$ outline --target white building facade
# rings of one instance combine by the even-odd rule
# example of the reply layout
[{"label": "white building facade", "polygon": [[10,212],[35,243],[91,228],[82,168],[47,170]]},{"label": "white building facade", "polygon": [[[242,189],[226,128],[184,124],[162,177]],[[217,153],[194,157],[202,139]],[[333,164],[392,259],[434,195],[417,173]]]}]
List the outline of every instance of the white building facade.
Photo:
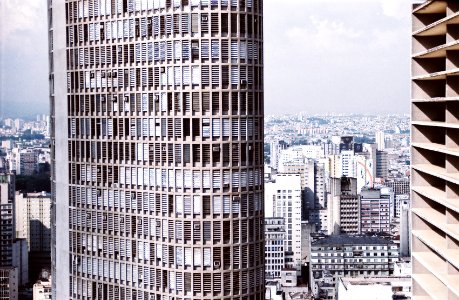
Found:
[{"label": "white building facade", "polygon": [[285,219],[285,227],[286,237],[284,242],[285,258],[285,266],[289,268],[295,268],[298,272],[301,268],[301,212],[302,208],[301,193],[301,176],[298,174],[278,174],[275,182],[266,183],[265,205],[273,208],[267,210],[272,211],[272,217],[281,218]]},{"label": "white building facade", "polygon": [[263,137],[263,31],[262,1],[193,0],[189,1],[127,0],[49,0],[50,38],[50,90],[51,112],[54,231],[52,260],[53,264],[53,299],[264,299]]}]

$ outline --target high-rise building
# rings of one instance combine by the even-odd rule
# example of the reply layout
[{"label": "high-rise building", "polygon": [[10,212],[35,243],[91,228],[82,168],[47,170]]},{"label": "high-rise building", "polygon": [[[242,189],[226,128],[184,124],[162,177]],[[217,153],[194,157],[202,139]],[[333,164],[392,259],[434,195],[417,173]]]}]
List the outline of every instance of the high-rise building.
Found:
[{"label": "high-rise building", "polygon": [[265,218],[265,262],[266,266],[265,271],[265,276],[267,280],[271,280],[275,279],[280,280],[281,276],[281,272],[285,266],[285,256],[284,245],[286,236],[285,225],[285,219],[281,217],[279,218]]},{"label": "high-rise building", "polygon": [[379,150],[381,151],[385,149],[385,133],[383,131],[379,131],[375,133],[375,142],[377,145],[377,150]]},{"label": "high-rise building", "polygon": [[7,266],[7,267],[12,266],[13,256],[13,245],[16,237],[15,220],[15,177],[11,174],[1,173],[0,176],[0,234],[1,238],[0,249],[0,267]]},{"label": "high-rise building", "polygon": [[394,211],[393,207],[394,197],[393,193],[387,188],[363,188],[360,194],[360,202],[359,206],[360,212],[360,233],[364,234],[373,232],[375,233],[379,232],[390,233],[390,223],[394,215]]},{"label": "high-rise building", "polygon": [[29,259],[29,266],[30,278],[35,280],[43,269],[49,270],[51,266],[51,194],[44,192],[39,193],[16,193],[16,229],[18,238],[27,239]]},{"label": "high-rise building", "polygon": [[14,300],[18,299],[19,273],[19,269],[13,264],[17,262],[17,257],[14,252],[15,248],[15,240],[16,236],[15,231],[15,178],[13,174],[1,173],[0,176],[0,299],[3,300],[9,299]]},{"label": "high-rise building", "polygon": [[53,204],[54,212],[52,266],[54,299],[264,299],[263,152],[263,30],[262,1],[196,0],[177,1],[151,0],[93,0],[57,1],[49,1],[50,39],[50,84],[52,120],[52,152]]},{"label": "high-rise building", "polygon": [[337,234],[356,234],[360,233],[360,205],[359,196],[357,190],[357,179],[348,177],[343,177],[341,178],[330,178],[330,191],[329,195],[330,199],[330,206],[332,206],[330,217],[330,221],[332,229],[330,233]]},{"label": "high-rise building", "polygon": [[412,14],[412,101],[411,105],[412,119],[411,127],[412,147],[412,171],[411,175],[412,203],[412,252],[413,274],[413,299],[423,298],[454,299],[459,298],[458,280],[459,268],[459,235],[459,183],[458,179],[459,158],[457,150],[458,143],[459,102],[457,102],[459,87],[458,77],[454,76],[457,72],[459,53],[453,50],[459,39],[455,22],[458,14],[458,2],[453,0],[441,1],[435,0],[414,4]]},{"label": "high-rise building", "polygon": [[384,185],[391,188],[394,192],[395,196],[400,195],[409,195],[410,193],[410,179],[408,178],[399,178],[401,179],[396,179],[388,180],[384,182]]},{"label": "high-rise building", "polygon": [[377,150],[376,155],[376,178],[379,178],[384,179],[388,178],[388,153],[385,151],[381,151]]},{"label": "high-rise building", "polygon": [[0,267],[0,300],[18,300],[19,281],[18,276],[18,268],[10,266],[8,267]]},{"label": "high-rise building", "polygon": [[298,174],[277,174],[275,182],[266,183],[265,204],[267,208],[266,216],[269,217],[283,218],[285,222],[285,228],[286,228],[284,244],[285,258],[285,266],[290,269],[295,268],[299,272],[301,269],[301,262],[302,258],[301,243],[302,239],[301,234],[301,224],[302,220],[301,215],[302,208],[301,189],[301,176]]}]

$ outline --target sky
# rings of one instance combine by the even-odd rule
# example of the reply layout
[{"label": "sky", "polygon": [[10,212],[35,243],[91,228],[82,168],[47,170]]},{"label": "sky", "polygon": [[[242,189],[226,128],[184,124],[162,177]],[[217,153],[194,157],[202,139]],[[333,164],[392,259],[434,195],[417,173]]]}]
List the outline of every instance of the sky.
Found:
[{"label": "sky", "polygon": [[[311,114],[340,113],[360,113],[373,114],[408,113],[410,100],[410,62],[411,0],[264,0],[264,24],[265,114],[272,114],[305,112]],[[10,116],[15,117],[49,112],[48,95],[48,49],[46,0],[0,0],[0,117]]]}]

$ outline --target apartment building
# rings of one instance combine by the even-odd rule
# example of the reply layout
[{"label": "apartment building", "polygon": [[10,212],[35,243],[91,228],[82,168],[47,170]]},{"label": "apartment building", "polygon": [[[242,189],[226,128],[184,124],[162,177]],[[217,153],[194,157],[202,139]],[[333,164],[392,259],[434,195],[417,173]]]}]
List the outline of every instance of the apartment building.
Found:
[{"label": "apartment building", "polygon": [[263,137],[263,2],[259,0],[235,1],[215,0],[160,1],[154,0],[49,0],[50,62],[50,96],[51,106],[53,205],[54,212],[52,264],[53,299],[264,299]]},{"label": "apartment building", "polygon": [[301,195],[301,176],[298,174],[277,174],[275,182],[266,183],[265,204],[267,208],[267,217],[283,218],[285,223],[285,235],[284,245],[285,257],[285,267],[299,271],[301,270],[301,262],[302,258],[301,249],[301,221],[302,202]]},{"label": "apartment building", "polygon": [[389,239],[382,238],[377,236],[341,235],[334,235],[332,236],[319,236],[311,243],[310,252],[310,287],[316,297],[320,297],[324,286],[324,291],[328,296],[335,295],[335,289],[339,278],[344,277],[361,277],[365,276],[378,277],[386,277],[393,273],[394,264],[398,259],[398,246]]},{"label": "apartment building", "polygon": [[366,188],[361,191],[360,196],[360,202],[359,206],[360,212],[360,233],[381,232],[390,233],[390,224],[394,215],[394,195],[389,188],[386,187],[382,188]]},{"label": "apartment building", "polygon": [[265,218],[265,276],[266,280],[280,280],[281,276],[281,272],[285,266],[285,258],[284,243],[286,238],[285,223],[285,218]]}]

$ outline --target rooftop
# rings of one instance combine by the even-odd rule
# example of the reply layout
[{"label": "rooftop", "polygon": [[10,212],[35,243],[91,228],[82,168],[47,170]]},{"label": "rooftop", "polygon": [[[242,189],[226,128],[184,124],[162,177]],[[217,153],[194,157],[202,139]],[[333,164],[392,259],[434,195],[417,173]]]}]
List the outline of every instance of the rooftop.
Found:
[{"label": "rooftop", "polygon": [[338,245],[380,245],[395,244],[391,240],[378,236],[356,235],[330,235],[332,236],[327,236],[316,240],[311,243],[312,246],[317,246]]},{"label": "rooftop", "polygon": [[411,282],[411,277],[407,276],[405,277],[362,277],[350,278],[344,277],[340,278],[341,282],[346,286],[351,285],[398,285],[402,283],[406,283],[410,284]]}]

